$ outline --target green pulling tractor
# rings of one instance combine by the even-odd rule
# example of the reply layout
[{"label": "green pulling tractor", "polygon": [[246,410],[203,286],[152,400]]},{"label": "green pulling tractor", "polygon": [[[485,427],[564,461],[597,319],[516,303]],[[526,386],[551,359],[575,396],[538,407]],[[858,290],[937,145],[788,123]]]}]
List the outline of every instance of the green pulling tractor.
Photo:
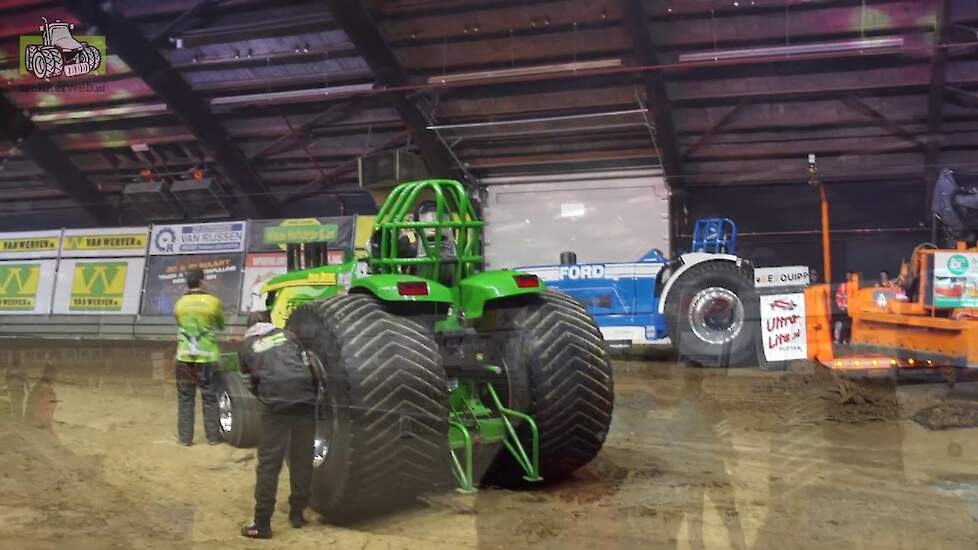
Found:
[{"label": "green pulling tractor", "polygon": [[[301,269],[270,280],[262,287],[274,322],[299,336],[321,378],[312,507],[330,522],[350,522],[415,500],[420,494],[453,484],[462,492],[472,492],[481,481],[510,485],[563,478],[593,459],[606,439],[613,408],[612,370],[601,332],[584,307],[572,298],[546,289],[536,275],[512,271],[483,271],[480,241],[483,227],[463,186],[454,180],[427,180],[402,184],[393,190],[377,216],[366,261]],[[238,377],[231,375],[221,398],[222,428],[229,442],[243,447],[258,442],[258,405]],[[304,259],[322,257],[313,250]]]}]

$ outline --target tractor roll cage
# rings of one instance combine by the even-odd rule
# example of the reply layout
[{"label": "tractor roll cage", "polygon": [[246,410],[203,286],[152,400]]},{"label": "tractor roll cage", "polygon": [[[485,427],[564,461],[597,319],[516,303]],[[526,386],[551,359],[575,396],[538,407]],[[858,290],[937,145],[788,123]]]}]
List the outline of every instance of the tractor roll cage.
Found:
[{"label": "tractor roll cage", "polygon": [[[369,259],[373,273],[402,273],[403,268],[417,266],[430,266],[429,278],[435,279],[441,271],[442,264],[453,263],[455,282],[477,272],[484,261],[481,252],[481,239],[484,223],[480,221],[462,183],[454,180],[434,179],[406,183],[395,188],[377,215],[373,230],[375,239],[379,236],[379,253]],[[431,191],[436,205],[436,217],[434,221],[405,221],[425,191]],[[418,241],[425,250],[425,257],[400,257],[398,250],[398,238],[402,230],[413,230]],[[455,257],[446,259],[441,254],[445,228],[450,230],[455,243]],[[424,229],[435,229],[435,235],[429,240],[424,234]]]}]

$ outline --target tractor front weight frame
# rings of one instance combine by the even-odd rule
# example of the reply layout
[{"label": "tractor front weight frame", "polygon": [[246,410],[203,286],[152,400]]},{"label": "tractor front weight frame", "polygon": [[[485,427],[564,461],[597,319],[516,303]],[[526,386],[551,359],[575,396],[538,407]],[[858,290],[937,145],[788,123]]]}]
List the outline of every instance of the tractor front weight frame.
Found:
[{"label": "tractor front weight frame", "polygon": [[[530,482],[541,481],[539,461],[540,454],[539,431],[535,421],[531,416],[504,406],[492,383],[472,380],[460,380],[449,395],[449,445],[452,461],[452,471],[458,484],[458,491],[464,493],[476,492],[474,468],[476,445],[491,445],[501,443],[524,472],[523,480]],[[518,434],[514,421],[526,425],[531,435],[530,449],[526,449]],[[502,371],[500,367],[484,364],[483,369],[498,376]],[[483,395],[489,399],[488,406],[483,400]]]}]

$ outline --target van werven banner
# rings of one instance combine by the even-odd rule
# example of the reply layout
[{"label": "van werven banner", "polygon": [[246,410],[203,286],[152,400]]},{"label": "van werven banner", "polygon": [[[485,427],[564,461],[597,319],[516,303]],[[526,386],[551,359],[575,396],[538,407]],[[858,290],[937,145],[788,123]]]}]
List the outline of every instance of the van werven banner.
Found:
[{"label": "van werven banner", "polygon": [[15,259],[28,259],[35,260],[45,258],[57,258],[61,240],[62,230],[53,230],[22,232],[0,233],[0,260]]},{"label": "van werven banner", "polygon": [[78,314],[82,315],[109,314],[136,315],[138,311],[145,263],[145,258],[131,258],[103,259],[62,259],[58,271],[54,302],[52,312],[56,314]]},{"label": "van werven banner", "polygon": [[65,230],[62,242],[62,257],[68,258],[75,257],[141,257],[145,255],[149,238],[149,231],[147,227],[127,227],[123,228],[112,228]]},{"label": "van werven banner", "polygon": [[150,257],[141,311],[143,315],[172,315],[175,302],[187,291],[185,275],[188,270],[196,268],[203,269],[205,276],[204,289],[220,299],[226,312],[237,312],[240,295],[243,258],[241,254],[212,254],[192,256],[158,256]]},{"label": "van werven banner", "polygon": [[25,260],[0,262],[0,315],[13,315],[48,314],[51,310],[51,302],[55,281],[55,275],[57,259],[29,261]]}]

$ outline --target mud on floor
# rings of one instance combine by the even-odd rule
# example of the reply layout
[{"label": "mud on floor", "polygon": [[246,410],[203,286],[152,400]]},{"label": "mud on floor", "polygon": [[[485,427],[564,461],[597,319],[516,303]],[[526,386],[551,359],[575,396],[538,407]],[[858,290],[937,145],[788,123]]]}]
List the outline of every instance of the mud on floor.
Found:
[{"label": "mud on floor", "polygon": [[[287,528],[283,513],[275,514],[273,541],[242,541],[236,530],[251,516],[254,451],[201,445],[183,449],[174,443],[175,394],[163,374],[161,351],[148,349],[145,356],[78,358],[57,363],[45,389],[44,362],[22,368],[26,392],[51,405],[33,410],[31,418],[0,421],[0,548],[504,548],[638,548],[967,548],[978,537],[978,509],[973,472],[978,471],[978,431],[972,428],[931,432],[909,419],[919,411],[971,400],[939,385],[842,384],[810,372],[766,373],[750,369],[733,371],[689,369],[674,365],[631,362],[627,371],[616,374],[616,409],[611,432],[600,457],[565,482],[518,491],[487,488],[474,495],[442,494],[428,497],[415,508],[348,529],[314,524],[298,531]],[[278,502],[287,499],[287,473],[283,472]]]}]

